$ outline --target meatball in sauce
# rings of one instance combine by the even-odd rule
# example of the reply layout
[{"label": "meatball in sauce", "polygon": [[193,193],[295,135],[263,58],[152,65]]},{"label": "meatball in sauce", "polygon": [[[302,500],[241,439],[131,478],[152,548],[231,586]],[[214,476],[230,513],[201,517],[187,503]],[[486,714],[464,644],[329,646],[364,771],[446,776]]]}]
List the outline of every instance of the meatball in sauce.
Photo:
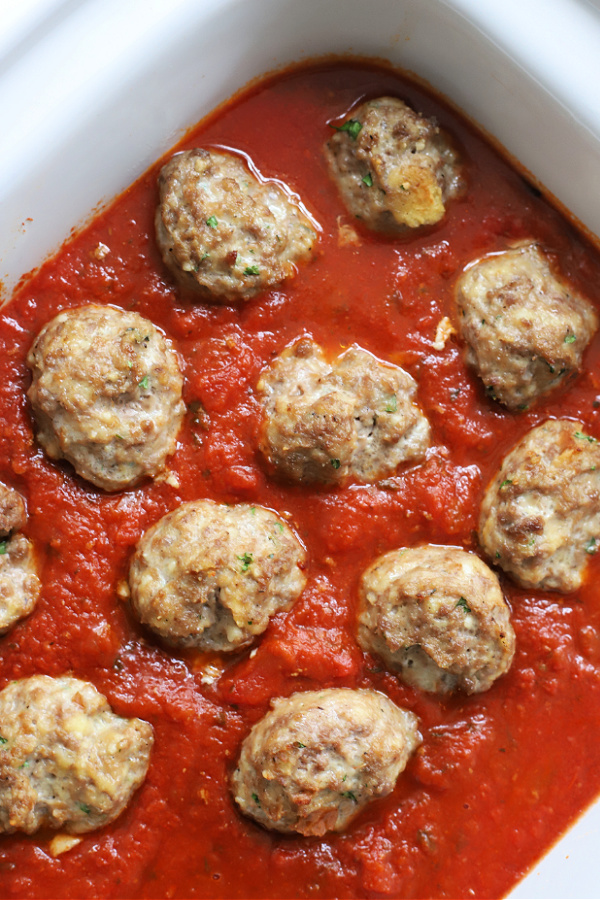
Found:
[{"label": "meatball in sauce", "polygon": [[318,235],[318,227],[305,211],[298,200],[278,182],[264,179],[250,169],[245,160],[232,153],[211,149],[198,148],[177,154],[162,168],[159,178],[160,198],[155,220],[157,243],[164,261],[180,285],[200,295],[203,300],[216,302],[247,300],[295,275],[298,266],[311,259]]},{"label": "meatball in sauce", "polygon": [[306,579],[303,571],[306,555],[304,548],[288,525],[272,512],[261,507],[242,504],[230,506],[206,500],[185,503],[164,517],[145,533],[139,543],[130,568],[129,579],[133,607],[139,618],[168,644],[208,651],[232,651],[246,646],[267,628],[270,619],[275,613],[288,610],[303,590]]},{"label": "meatball in sauce", "polygon": [[362,576],[359,592],[358,639],[361,646],[377,656],[406,683],[423,690],[442,694],[460,690],[469,694],[487,691],[496,679],[509,669],[514,655],[515,639],[509,611],[496,576],[480,558],[459,548],[431,545],[392,551],[377,559]]},{"label": "meatball in sauce", "polygon": [[353,346],[329,363],[321,348],[310,339],[302,339],[284,351],[261,377],[256,387],[263,410],[260,449],[270,467],[279,474],[300,483],[343,483],[351,479],[361,482],[374,482],[391,474],[403,463],[421,460],[429,445],[430,427],[415,400],[417,385],[413,378],[400,367],[380,361],[359,347]]},{"label": "meatball in sauce", "polygon": [[167,457],[173,453],[185,409],[182,399],[183,381],[176,352],[160,330],[139,314],[114,307],[92,304],[61,312],[42,329],[30,349],[27,362],[32,372],[32,383],[28,392],[37,425],[37,438],[49,457],[68,460],[82,478],[107,491],[117,491],[137,485],[143,478],[156,476],[164,470]]},{"label": "meatball in sauce", "polygon": [[239,761],[231,780],[233,796],[241,810],[266,828],[282,832],[320,836],[329,831],[342,831],[367,804],[390,793],[413,752],[421,742],[416,715],[397,706],[385,695],[375,691],[345,688],[331,688],[318,691],[303,692],[272,701],[272,708],[253,728],[243,743]]},{"label": "meatball in sauce", "polygon": [[392,97],[382,97],[367,102],[354,109],[342,124],[335,127],[336,133],[326,144],[325,155],[330,173],[349,212],[372,229],[391,233],[437,223],[445,215],[445,204],[464,191],[464,176],[457,155],[448,136],[443,133],[434,122],[418,114],[402,101]]},{"label": "meatball in sauce", "polygon": [[153,744],[153,730],[151,725],[139,719],[125,719],[113,713],[105,697],[91,684],[69,676],[54,678],[42,674],[11,682],[0,694],[0,834],[22,831],[30,835],[42,827],[59,828],[74,834],[87,832],[113,821],[125,808],[145,778]]},{"label": "meatball in sauce", "polygon": [[488,395],[511,410],[524,409],[557,388],[581,369],[583,353],[598,326],[598,317],[591,303],[571,287],[557,270],[550,256],[536,243],[528,243],[486,257],[470,265],[457,281],[456,292],[459,329],[467,345],[466,359],[483,381]]},{"label": "meatball in sauce", "polygon": [[26,513],[24,500],[18,492],[0,483],[0,635],[4,634],[18,621],[31,613],[37,602],[41,586],[37,570],[33,543],[20,532],[26,523]]},{"label": "meatball in sauce", "polygon": [[571,592],[583,583],[587,562],[600,546],[600,446],[595,438],[585,433],[581,424],[570,420],[550,420],[533,429],[510,451],[485,493],[480,509],[479,534],[480,543],[490,559],[523,587]]}]

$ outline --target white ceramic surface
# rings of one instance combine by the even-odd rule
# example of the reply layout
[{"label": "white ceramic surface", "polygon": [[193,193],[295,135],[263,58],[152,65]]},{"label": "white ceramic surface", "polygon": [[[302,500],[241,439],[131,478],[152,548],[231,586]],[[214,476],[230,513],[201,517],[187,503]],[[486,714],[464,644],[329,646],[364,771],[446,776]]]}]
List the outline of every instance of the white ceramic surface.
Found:
[{"label": "white ceramic surface", "polygon": [[[5,297],[22,274],[37,266],[76,227],[135,178],[191,124],[254,77],[293,61],[331,53],[349,53],[382,57],[425,78],[493,134],[592,231],[600,235],[600,6],[595,0],[201,0],[0,0],[0,275]],[[600,896],[600,867],[596,848],[600,838],[600,808],[597,803],[510,896],[514,898],[592,898]]]}]

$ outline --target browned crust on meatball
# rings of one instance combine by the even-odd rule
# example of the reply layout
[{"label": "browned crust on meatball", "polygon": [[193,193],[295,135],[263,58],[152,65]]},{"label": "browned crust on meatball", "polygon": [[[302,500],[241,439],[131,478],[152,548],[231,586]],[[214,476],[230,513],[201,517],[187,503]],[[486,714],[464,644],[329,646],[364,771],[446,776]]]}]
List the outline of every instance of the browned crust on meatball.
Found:
[{"label": "browned crust on meatball", "polygon": [[245,160],[235,154],[213,149],[197,148],[175,155],[162,169],[159,178],[159,202],[155,219],[157,243],[164,261],[180,285],[198,294],[205,300],[219,302],[251,299],[261,292],[296,275],[298,266],[311,258],[317,241],[317,225],[308,216],[298,200],[278,182],[264,179],[249,168]]},{"label": "browned crust on meatball", "polygon": [[513,411],[526,408],[557,388],[581,369],[583,354],[598,325],[598,317],[590,302],[573,288],[560,272],[552,255],[535,242],[526,242],[499,253],[491,254],[470,265],[456,282],[456,298],[459,330],[467,345],[466,359],[482,379],[488,395]]},{"label": "browned crust on meatball", "polygon": [[200,499],[183,504],[160,520],[141,537],[131,564],[129,576],[132,604],[140,620],[171,645],[196,648],[203,651],[227,652],[245,647],[266,630],[272,615],[289,610],[302,591],[307,580],[303,573],[307,552],[289,526],[272,511],[247,504],[226,505]]},{"label": "browned crust on meatball", "polygon": [[331,362],[327,361],[321,347],[305,337],[285,350],[260,377],[256,388],[263,408],[259,447],[269,466],[279,474],[298,482],[346,483],[350,478],[360,482],[374,482],[393,473],[401,464],[421,460],[429,444],[429,424],[415,400],[417,386],[413,378],[400,367],[380,361],[359,347],[352,347]]},{"label": "browned crust on meatball", "polygon": [[0,536],[4,536],[9,534],[14,531],[19,531],[24,527],[26,520],[25,502],[18,492],[0,482]]},{"label": "browned crust on meatball", "polygon": [[352,111],[325,146],[325,155],[331,177],[336,184],[348,210],[370,228],[392,233],[437,223],[445,215],[445,203],[463,193],[465,186],[463,170],[449,136],[439,129],[435,122],[420,115],[398,98],[381,97],[362,104]]},{"label": "browned crust on meatball", "polygon": [[461,690],[469,694],[485,691],[511,667],[515,646],[515,638],[509,611],[496,576],[480,558],[459,548],[430,545],[391,551],[373,562],[362,576],[359,589],[358,638],[360,645],[377,656],[406,683],[427,691],[446,693]]},{"label": "browned crust on meatball", "polygon": [[307,836],[343,830],[366,804],[390,793],[409,758],[421,741],[417,718],[411,713],[398,707],[386,696],[376,691],[331,688],[322,690],[293,694],[290,698],[272,700],[272,709],[253,728],[243,743],[239,761],[231,780],[233,796],[241,810],[264,827],[281,832],[295,832]]},{"label": "browned crust on meatball", "polygon": [[29,351],[27,361],[32,373],[32,383],[28,391],[37,426],[37,437],[48,456],[69,461],[82,478],[107,491],[116,491],[137,485],[143,478],[156,476],[164,470],[167,457],[175,450],[177,436],[185,410],[182,398],[183,381],[176,352],[164,334],[148,320],[137,313],[110,306],[90,305],[58,313],[40,332]]},{"label": "browned crust on meatball", "polygon": [[600,545],[600,448],[597,440],[585,432],[581,423],[568,420],[550,420],[533,429],[509,452],[496,475],[486,490],[481,506],[479,526],[479,540],[488,557],[523,587],[569,592],[577,589],[584,580],[587,562]]},{"label": "browned crust on meatball", "polygon": [[0,635],[5,634],[16,622],[30,614],[36,605],[41,587],[37,572],[37,567],[33,543],[19,532],[26,524],[26,513],[25,502],[18,492],[0,482]]},{"label": "browned crust on meatball", "polygon": [[30,835],[42,827],[59,828],[74,834],[88,832],[112,821],[121,813],[145,778],[153,742],[153,728],[140,719],[124,719],[112,712],[105,697],[90,684],[68,676],[57,678],[39,675],[11,683],[0,694],[0,833],[23,831]]},{"label": "browned crust on meatball", "polygon": [[0,542],[0,635],[5,634],[16,622],[32,613],[38,600],[41,588],[41,583],[37,573],[36,559],[33,544],[20,532]]}]

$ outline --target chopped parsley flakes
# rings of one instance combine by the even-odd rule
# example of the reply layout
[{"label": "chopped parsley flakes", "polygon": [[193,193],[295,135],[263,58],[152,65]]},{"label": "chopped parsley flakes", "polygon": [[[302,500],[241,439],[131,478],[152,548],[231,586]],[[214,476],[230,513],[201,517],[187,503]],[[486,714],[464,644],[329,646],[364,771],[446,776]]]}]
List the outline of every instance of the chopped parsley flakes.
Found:
[{"label": "chopped parsley flakes", "polygon": [[575,437],[582,440],[587,440],[588,442],[593,443],[597,442],[596,438],[590,437],[592,436],[587,435],[580,431],[575,431],[574,434]]},{"label": "chopped parsley flakes", "polygon": [[369,188],[373,186],[373,179],[371,173],[367,173],[362,179],[362,182]]},{"label": "chopped parsley flakes", "polygon": [[260,274],[259,267],[256,265],[250,265],[252,266],[247,266],[244,271],[244,274],[248,276],[257,276]]},{"label": "chopped parsley flakes", "polygon": [[241,571],[244,573],[248,570],[253,561],[253,555],[247,552],[242,555],[237,557],[242,563]]},{"label": "chopped parsley flakes", "polygon": [[347,132],[352,140],[356,140],[363,126],[358,120],[348,119],[342,126],[330,125],[334,130],[342,132]]},{"label": "chopped parsley flakes", "polygon": [[212,228],[216,228],[218,224],[217,218],[213,215],[211,215],[206,221],[207,225]]},{"label": "chopped parsley flakes", "polygon": [[465,612],[470,613],[471,609],[466,599],[462,595],[455,605],[455,608],[461,607]]}]

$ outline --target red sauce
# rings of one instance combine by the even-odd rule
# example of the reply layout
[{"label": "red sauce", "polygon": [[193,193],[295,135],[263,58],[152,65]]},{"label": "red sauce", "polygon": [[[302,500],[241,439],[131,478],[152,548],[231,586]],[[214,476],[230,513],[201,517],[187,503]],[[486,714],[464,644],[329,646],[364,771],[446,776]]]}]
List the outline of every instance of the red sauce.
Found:
[{"label": "red sauce", "polygon": [[[28,532],[38,547],[44,590],[35,612],[0,640],[0,686],[33,673],[73,674],[93,682],[119,714],[145,717],[155,728],[155,747],[147,780],[120,818],[56,859],[49,854],[49,834],[0,838],[0,897],[494,897],[504,894],[600,790],[600,600],[593,557],[588,583],[572,596],[519,590],[501,575],[513,616],[518,646],[512,670],[482,696],[439,698],[406,687],[358,649],[353,632],[357,579],[376,555],[403,545],[431,540],[477,550],[476,525],[481,493],[510,446],[536,423],[557,415],[578,418],[599,438],[599,335],[587,353],[585,372],[567,388],[537,408],[514,416],[491,402],[464,364],[455,338],[440,352],[431,347],[439,320],[452,312],[453,281],[466,263],[515,239],[535,237],[554,247],[568,276],[594,301],[600,304],[600,261],[585,240],[465,122],[427,92],[388,70],[351,63],[290,71],[251,88],[191,132],[184,145],[222,144],[248,153],[264,175],[279,177],[299,193],[323,227],[319,257],[292,282],[241,307],[212,307],[180,298],[160,260],[152,237],[157,167],[147,174],[24,284],[0,315],[0,479],[24,492],[29,506]],[[36,444],[25,392],[29,382],[25,356],[36,333],[57,311],[92,301],[136,309],[170,334],[184,361],[185,399],[190,409],[170,466],[181,487],[159,482],[108,496],[77,479],[68,465],[49,462]],[[211,683],[197,654],[166,652],[136,622],[117,592],[136,543],[146,528],[182,501],[200,497],[259,503],[288,514],[309,551],[308,588],[290,613],[277,615],[255,651],[210,662],[224,671]],[[374,686],[419,716],[424,740],[390,798],[372,804],[345,833],[310,839],[269,834],[239,814],[226,786],[241,741],[275,696],[320,686]],[[432,424],[435,449],[426,462],[399,475],[395,490],[374,486],[306,490],[269,480],[255,451],[258,410],[253,387],[262,368],[299,334],[308,334],[335,352],[353,342],[405,368],[419,381],[419,398]],[[469,190],[436,228],[394,242],[361,232],[361,247],[338,247],[338,217],[349,220],[325,171],[321,148],[330,133],[328,124],[361,97],[394,93],[445,127],[456,137],[467,165]],[[103,260],[93,253],[101,242],[111,250]]]}]

